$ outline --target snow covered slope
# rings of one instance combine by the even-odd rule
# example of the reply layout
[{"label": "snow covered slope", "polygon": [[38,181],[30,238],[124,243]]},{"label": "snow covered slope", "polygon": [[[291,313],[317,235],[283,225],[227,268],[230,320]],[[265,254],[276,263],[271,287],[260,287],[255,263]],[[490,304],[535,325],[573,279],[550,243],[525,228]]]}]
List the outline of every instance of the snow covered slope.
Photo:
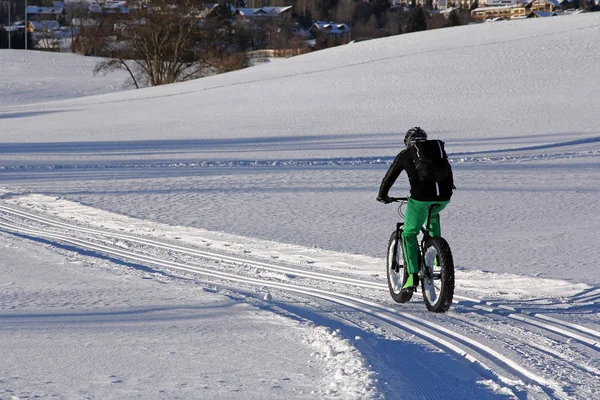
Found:
[{"label": "snow covered slope", "polygon": [[60,54],[36,51],[0,50],[0,102],[0,106],[9,105],[29,104],[87,96],[124,90],[126,86],[127,74],[120,72],[114,73],[108,76],[93,74],[94,66],[102,59],[69,54]]},{"label": "snow covered slope", "polygon": [[[444,229],[459,255],[460,267],[600,283],[600,274],[588,264],[598,241],[581,239],[581,233],[593,239],[599,235],[598,123],[597,112],[600,60],[600,15],[594,13],[550,19],[505,22],[431,31],[357,43],[236,72],[180,84],[28,106],[4,106],[0,110],[2,165],[19,171],[4,178],[34,190],[62,195],[110,210],[166,222],[374,256],[380,255],[395,213],[373,201],[385,169],[401,147],[402,132],[415,124],[424,127],[432,136],[445,140],[455,168],[458,189],[452,206],[446,210]],[[406,181],[400,178],[394,193],[406,194]],[[56,169],[67,172],[68,181]]]},{"label": "snow covered slope", "polygon": [[[496,149],[595,137],[596,128],[596,102],[600,84],[596,78],[599,66],[598,16],[593,13],[562,18],[504,22],[402,35],[379,40],[362,42],[297,57],[284,61],[181,84],[108,95],[28,108],[43,113],[17,122],[23,130],[1,137],[4,142],[159,140],[202,140],[207,147],[201,159],[239,158],[238,146],[245,143],[244,158],[299,158],[349,156],[381,156],[390,145],[396,145],[396,133],[414,125],[421,125],[444,137],[455,152]],[[40,136],[37,128],[40,117],[48,124],[48,131]],[[79,122],[83,119],[90,122],[83,128]],[[314,138],[314,147],[303,144]],[[217,155],[208,150],[220,150]]]},{"label": "snow covered slope", "polygon": [[[227,74],[169,86],[71,99],[76,82],[58,82],[55,96],[37,98],[1,77],[0,119],[0,227],[2,239],[0,309],[3,333],[0,396],[126,396],[134,392],[148,398],[263,398],[397,398],[399,393],[430,399],[499,398],[598,398],[598,363],[600,272],[595,268],[600,232],[600,174],[597,102],[600,91],[600,14],[476,25],[411,34],[353,44]],[[419,124],[434,137],[445,139],[459,188],[442,217],[442,232],[451,244],[458,272],[456,302],[446,315],[428,314],[418,297],[401,307],[391,302],[384,283],[385,246],[397,218],[395,208],[374,202],[379,184],[391,160],[401,148],[404,130]],[[42,68],[29,78],[29,86],[51,80]],[[402,175],[391,194],[404,195],[409,187]],[[50,374],[53,365],[73,366],[63,375]],[[87,93],[114,90],[109,81]],[[142,357],[148,366],[139,369],[129,360]],[[268,366],[258,362],[270,349]],[[253,331],[247,339],[238,332]]]}]

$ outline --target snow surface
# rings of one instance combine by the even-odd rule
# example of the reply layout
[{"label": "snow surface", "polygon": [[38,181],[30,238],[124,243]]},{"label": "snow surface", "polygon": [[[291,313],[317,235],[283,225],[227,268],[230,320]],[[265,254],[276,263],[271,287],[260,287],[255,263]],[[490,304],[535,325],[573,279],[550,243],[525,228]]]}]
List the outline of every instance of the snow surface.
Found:
[{"label": "snow surface", "polygon": [[[472,345],[478,354],[487,354],[475,370],[452,358],[452,346],[435,346],[446,339],[467,347],[466,340],[401,330],[404,322],[388,323],[335,303],[294,295],[288,291],[186,274],[65,244],[65,240],[2,233],[0,309],[1,331],[0,396],[82,398],[400,398],[399,392],[414,398],[596,398],[600,395],[598,349],[592,344],[600,325],[597,294],[600,272],[595,267],[600,231],[600,177],[597,105],[600,89],[600,16],[594,13],[550,19],[503,22],[432,31],[356,43],[192,82],[117,93],[122,76],[76,79],[96,64],[74,56],[12,51],[0,51],[0,154],[0,204],[80,226],[155,238],[271,262],[385,285],[385,247],[397,217],[395,208],[374,202],[382,176],[401,146],[402,132],[416,124],[447,143],[458,189],[442,217],[442,231],[452,247],[457,268],[457,304],[444,316],[428,314],[418,295],[406,305],[395,306],[384,288],[345,291],[402,312],[402,322],[415,317],[453,331],[480,344]],[[518,324],[523,315],[558,317],[570,332],[567,342],[559,340],[543,320],[529,330]],[[305,282],[293,273],[269,272],[249,265],[244,272],[266,281]],[[110,245],[130,252],[143,251],[127,241],[117,239]],[[407,183],[402,175],[391,194],[406,195]],[[180,260],[183,256],[154,249],[151,256]],[[306,285],[326,291],[342,289],[311,280]],[[48,65],[23,75],[18,65]],[[84,240],[83,234],[72,231],[73,238]]]},{"label": "snow surface", "polygon": [[103,59],[65,54],[30,51],[26,52],[18,51],[0,50],[0,88],[0,105],[14,105],[27,104],[66,99],[112,92],[125,89],[127,85],[128,73],[118,72],[108,75],[100,74],[94,75],[94,66]]}]

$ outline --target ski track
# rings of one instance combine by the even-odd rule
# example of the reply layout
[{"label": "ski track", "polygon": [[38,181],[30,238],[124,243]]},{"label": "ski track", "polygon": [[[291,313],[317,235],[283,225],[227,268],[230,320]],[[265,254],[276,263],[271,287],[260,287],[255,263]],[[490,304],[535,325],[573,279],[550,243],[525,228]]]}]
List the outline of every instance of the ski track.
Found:
[{"label": "ski track", "polygon": [[[179,169],[202,168],[216,168],[229,167],[234,168],[249,167],[264,168],[285,167],[289,168],[304,167],[332,167],[349,166],[353,167],[368,166],[389,165],[395,157],[364,157],[362,158],[327,158],[276,160],[246,160],[224,161],[219,160],[167,162],[145,162],[137,163],[133,162],[113,163],[87,163],[14,165],[8,164],[0,165],[0,170],[14,172],[32,171],[77,170],[112,169]],[[460,157],[449,154],[449,162],[456,164],[464,164],[500,162],[521,162],[530,161],[568,159],[576,157],[597,156],[598,152],[594,150],[582,151],[532,154],[526,155],[507,155],[483,156],[474,155],[479,153],[464,153],[469,155]],[[507,150],[497,150],[493,153],[501,153]]]},{"label": "ski track", "polygon": [[[92,229],[64,223],[23,211],[0,205],[0,211],[5,213],[10,214],[59,228],[105,236],[111,238],[119,238],[163,249],[176,251],[180,253],[216,261],[224,261],[248,265],[265,270],[280,273],[289,276],[299,276],[369,288],[387,289],[386,283],[316,272],[298,268],[284,266],[251,259],[248,257],[244,258],[180,246],[159,241],[115,232],[106,232],[96,229]],[[579,342],[600,351],[600,332],[577,324],[571,323],[535,312],[529,311],[524,307],[518,307],[459,295],[455,294],[453,303],[464,307],[504,316],[548,330]],[[576,302],[589,302],[600,294],[600,287],[584,295],[578,294],[571,299]],[[586,337],[585,334],[592,336],[592,338]]]},{"label": "ski track", "polygon": [[[301,277],[307,279],[386,291],[388,284],[307,270],[298,267],[283,265],[196,249],[127,234],[88,228],[47,218],[43,216],[0,205],[1,217],[0,230],[29,237],[40,238],[57,243],[67,243],[77,247],[123,259],[216,278],[246,284],[257,285],[313,297],[354,309],[416,336],[449,354],[462,363],[466,363],[481,376],[510,391],[517,397],[521,397],[524,384],[531,396],[542,391],[549,398],[571,398],[568,393],[571,389],[563,387],[558,383],[532,371],[498,351],[481,342],[449,328],[402,311],[359,297],[342,293],[329,287],[325,290],[306,285],[290,284],[290,277]],[[596,352],[600,351],[600,332],[589,328],[538,313],[527,311],[525,307],[517,307],[495,302],[455,295],[454,309],[463,313],[475,313],[480,316],[490,315],[496,318],[507,318],[529,325],[542,334],[566,338],[563,342],[581,344]],[[186,257],[199,258],[222,265],[230,265],[270,272],[269,276],[257,278],[191,265]],[[532,346],[542,353],[587,374],[597,374],[598,369],[561,355],[547,346],[536,344]],[[573,296],[574,302],[588,302],[600,295],[600,288]],[[151,254],[145,254],[139,250],[149,249]],[[166,253],[156,257],[157,250]],[[179,261],[165,260],[166,256]],[[517,334],[511,340],[519,340]],[[513,350],[519,346],[512,345]]]}]

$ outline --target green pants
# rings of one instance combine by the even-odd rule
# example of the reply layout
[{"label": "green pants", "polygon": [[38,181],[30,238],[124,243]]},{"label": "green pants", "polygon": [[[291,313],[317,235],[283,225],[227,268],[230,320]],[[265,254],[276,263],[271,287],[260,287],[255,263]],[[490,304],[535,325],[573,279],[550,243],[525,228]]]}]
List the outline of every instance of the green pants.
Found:
[{"label": "green pants", "polygon": [[448,205],[449,201],[420,201],[409,198],[404,220],[404,226],[402,236],[402,242],[403,250],[407,264],[406,268],[408,273],[418,273],[418,256],[419,250],[417,237],[422,227],[426,222],[429,207],[434,204],[439,204],[432,209],[429,231],[433,237],[441,235],[439,213]]}]

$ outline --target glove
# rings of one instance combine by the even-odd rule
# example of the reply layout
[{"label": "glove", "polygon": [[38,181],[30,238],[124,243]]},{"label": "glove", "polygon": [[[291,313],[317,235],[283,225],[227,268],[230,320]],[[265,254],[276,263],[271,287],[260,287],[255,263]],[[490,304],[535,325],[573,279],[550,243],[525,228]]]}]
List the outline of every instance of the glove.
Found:
[{"label": "glove", "polygon": [[386,195],[387,196],[379,196],[377,197],[377,201],[382,202],[380,203],[388,204],[392,202],[392,201],[390,197]]}]

